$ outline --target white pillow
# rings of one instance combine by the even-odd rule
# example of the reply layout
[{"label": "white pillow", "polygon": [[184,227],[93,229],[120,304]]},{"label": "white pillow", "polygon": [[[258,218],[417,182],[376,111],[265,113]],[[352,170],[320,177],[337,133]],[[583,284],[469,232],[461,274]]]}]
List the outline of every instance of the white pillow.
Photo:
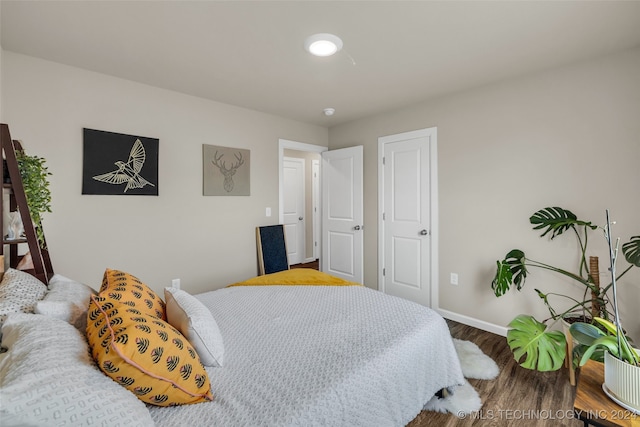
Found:
[{"label": "white pillow", "polygon": [[56,274],[49,280],[49,289],[44,298],[36,303],[34,313],[50,316],[67,322],[73,325],[84,334],[87,320],[86,318],[91,294],[92,296],[98,294],[93,288],[58,274]]},{"label": "white pillow", "polygon": [[36,302],[43,298],[47,290],[47,286],[35,277],[23,271],[9,268],[4,274],[0,283],[0,327],[8,314],[18,312],[33,313]]},{"label": "white pillow", "polygon": [[184,291],[174,288],[165,288],[165,297],[167,321],[184,335],[196,350],[203,365],[208,366],[219,367],[223,365],[224,348],[222,336],[218,326],[210,311],[196,298]]},{"label": "white pillow", "polygon": [[85,338],[79,331],[66,322],[53,318],[36,314],[13,313],[9,315],[3,326],[3,346],[8,347],[8,352],[0,354],[0,376],[2,383],[0,390],[0,416],[2,426],[69,426],[73,425],[150,426],[154,424],[146,407],[136,396],[102,373],[91,359]]}]

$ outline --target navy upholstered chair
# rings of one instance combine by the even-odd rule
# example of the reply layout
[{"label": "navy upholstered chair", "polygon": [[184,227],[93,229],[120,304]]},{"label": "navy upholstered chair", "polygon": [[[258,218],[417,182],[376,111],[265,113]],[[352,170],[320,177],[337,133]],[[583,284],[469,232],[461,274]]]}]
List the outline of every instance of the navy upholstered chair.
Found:
[{"label": "navy upholstered chair", "polygon": [[259,275],[269,274],[289,269],[289,266],[283,225],[268,226],[256,227],[256,233],[258,257]]}]

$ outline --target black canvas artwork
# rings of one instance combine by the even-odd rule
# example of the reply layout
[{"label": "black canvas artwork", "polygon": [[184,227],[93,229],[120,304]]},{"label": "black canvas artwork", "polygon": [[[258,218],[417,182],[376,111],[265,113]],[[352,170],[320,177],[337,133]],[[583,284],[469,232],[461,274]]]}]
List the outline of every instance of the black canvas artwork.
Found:
[{"label": "black canvas artwork", "polygon": [[115,195],[158,195],[158,161],[159,139],[103,131],[84,128],[83,133],[83,173],[82,194]]}]

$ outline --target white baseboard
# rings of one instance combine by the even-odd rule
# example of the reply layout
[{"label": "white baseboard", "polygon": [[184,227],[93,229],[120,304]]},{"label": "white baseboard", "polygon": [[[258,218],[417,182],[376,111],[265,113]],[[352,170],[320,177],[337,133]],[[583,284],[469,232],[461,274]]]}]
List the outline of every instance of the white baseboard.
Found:
[{"label": "white baseboard", "polygon": [[460,314],[446,310],[440,309],[435,310],[443,317],[447,319],[451,320],[489,332],[506,337],[508,329],[505,327],[497,325]]}]

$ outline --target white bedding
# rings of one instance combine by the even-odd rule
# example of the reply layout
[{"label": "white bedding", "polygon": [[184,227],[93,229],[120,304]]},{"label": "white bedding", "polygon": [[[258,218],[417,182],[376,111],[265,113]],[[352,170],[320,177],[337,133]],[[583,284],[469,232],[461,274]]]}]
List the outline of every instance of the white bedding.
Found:
[{"label": "white bedding", "polygon": [[432,396],[441,388],[464,383],[463,377],[449,331],[444,320],[433,311],[417,304],[362,287],[300,286],[239,286],[196,295],[212,312],[223,336],[225,348],[225,365],[221,368],[207,368],[215,397],[213,402],[167,408],[149,407],[150,414],[157,426],[381,426],[403,426],[413,419]]}]

